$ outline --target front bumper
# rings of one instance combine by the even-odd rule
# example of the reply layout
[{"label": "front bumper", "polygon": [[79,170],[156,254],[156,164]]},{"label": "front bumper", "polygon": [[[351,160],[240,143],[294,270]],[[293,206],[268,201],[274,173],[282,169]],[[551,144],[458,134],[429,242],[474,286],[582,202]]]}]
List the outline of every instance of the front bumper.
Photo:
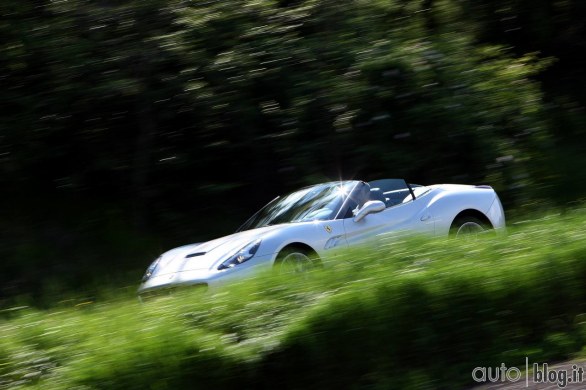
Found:
[{"label": "front bumper", "polygon": [[138,297],[140,302],[146,302],[156,298],[173,296],[184,291],[199,291],[205,293],[208,289],[207,284],[203,284],[196,284],[181,286],[173,286],[157,288],[157,289],[146,290],[139,292]]},{"label": "front bumper", "polygon": [[215,269],[192,270],[188,270],[172,273],[157,275],[140,284],[137,293],[141,296],[155,295],[155,292],[159,291],[164,294],[165,291],[172,291],[193,286],[204,286],[209,289],[213,289],[226,283],[251,276],[264,269],[269,269],[272,264],[272,255],[265,255],[256,257],[236,267],[220,271]]}]

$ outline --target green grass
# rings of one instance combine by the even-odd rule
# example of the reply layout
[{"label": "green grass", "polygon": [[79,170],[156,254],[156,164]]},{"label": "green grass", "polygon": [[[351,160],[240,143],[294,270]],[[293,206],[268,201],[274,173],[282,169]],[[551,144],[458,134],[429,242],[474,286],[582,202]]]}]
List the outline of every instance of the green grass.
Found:
[{"label": "green grass", "polygon": [[487,237],[475,242],[413,238],[388,242],[373,251],[353,251],[338,260],[335,266],[298,278],[265,274],[209,293],[189,291],[140,305],[130,291],[104,294],[102,301],[67,301],[47,310],[18,307],[0,312],[0,388],[166,389],[185,388],[436,388],[451,389],[471,386],[471,371],[475,366],[523,365],[526,355],[533,361],[553,361],[576,356],[586,343],[586,224],[583,211],[512,227],[506,237]]}]

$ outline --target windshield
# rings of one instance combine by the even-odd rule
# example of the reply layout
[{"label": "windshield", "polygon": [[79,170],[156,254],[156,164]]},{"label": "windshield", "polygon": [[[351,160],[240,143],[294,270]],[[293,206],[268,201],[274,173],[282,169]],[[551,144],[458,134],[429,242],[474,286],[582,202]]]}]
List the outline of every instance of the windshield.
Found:
[{"label": "windshield", "polygon": [[275,199],[254,215],[239,228],[238,231],[253,229],[271,225],[295,222],[303,222],[319,220],[330,220],[336,218],[348,195],[359,181],[347,181],[345,182],[336,182],[321,184],[305,188],[280,198]]}]

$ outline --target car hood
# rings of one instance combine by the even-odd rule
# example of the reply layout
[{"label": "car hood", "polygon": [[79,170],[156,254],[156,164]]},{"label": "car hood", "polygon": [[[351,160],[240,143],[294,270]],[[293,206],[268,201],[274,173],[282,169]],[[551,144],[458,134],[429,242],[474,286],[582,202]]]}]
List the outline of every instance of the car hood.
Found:
[{"label": "car hood", "polygon": [[[226,258],[236,253],[245,246],[253,241],[263,237],[272,232],[283,228],[283,225],[275,225],[236,233],[206,242],[187,245],[173,249],[162,254],[159,259],[159,262],[152,275],[155,276],[184,271],[208,269],[212,268],[217,262]],[[263,250],[263,244],[260,245],[257,255],[264,255]]]}]

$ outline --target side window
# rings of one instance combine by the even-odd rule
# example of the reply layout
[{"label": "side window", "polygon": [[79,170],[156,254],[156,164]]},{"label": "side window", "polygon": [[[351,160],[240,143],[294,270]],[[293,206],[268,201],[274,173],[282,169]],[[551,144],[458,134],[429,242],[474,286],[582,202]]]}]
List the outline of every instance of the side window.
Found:
[{"label": "side window", "polygon": [[350,218],[354,216],[353,212],[357,207],[361,206],[368,201],[371,200],[371,190],[369,184],[364,182],[362,182],[357,185],[349,195],[346,201],[344,206],[347,210],[343,211],[342,219]]},{"label": "side window", "polygon": [[342,217],[344,219],[351,218],[354,216],[353,211],[356,207],[357,206],[356,202],[353,202],[353,201],[349,203],[347,208],[346,211]]}]

